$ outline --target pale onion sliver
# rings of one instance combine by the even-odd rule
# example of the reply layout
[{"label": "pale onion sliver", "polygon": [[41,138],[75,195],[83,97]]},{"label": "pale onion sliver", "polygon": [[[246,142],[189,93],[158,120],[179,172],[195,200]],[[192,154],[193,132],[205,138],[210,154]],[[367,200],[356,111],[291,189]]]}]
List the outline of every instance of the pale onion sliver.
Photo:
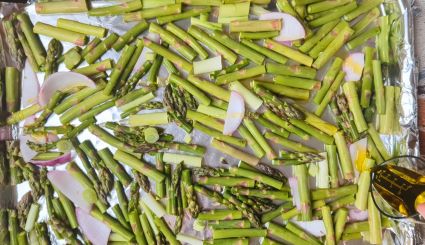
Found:
[{"label": "pale onion sliver", "polygon": [[96,87],[96,84],[89,78],[81,74],[73,72],[56,72],[49,76],[44,82],[40,90],[38,99],[41,106],[45,106],[53,95],[57,90],[64,91],[74,87],[80,86],[84,86],[94,88]]},{"label": "pale onion sliver", "polygon": [[83,195],[85,188],[70,174],[66,171],[55,170],[47,172],[47,177],[54,187],[55,187],[69,199],[73,202],[75,206],[79,207],[88,212],[91,210],[92,203],[87,202]]},{"label": "pale onion sliver", "polygon": [[305,30],[303,26],[298,19],[297,19],[291,15],[285,13],[275,12],[269,12],[271,13],[267,13],[260,15],[259,19],[261,20],[265,20],[282,19],[282,28],[278,37],[273,38],[277,41],[290,41],[299,40],[305,38],[306,34]]},{"label": "pale onion sliver", "polygon": [[236,131],[241,123],[244,117],[245,111],[245,103],[243,97],[238,93],[234,91],[232,91],[230,96],[228,108],[226,113],[226,117],[224,125],[223,134],[226,135],[232,135],[234,131]]},{"label": "pale onion sliver", "polygon": [[93,245],[107,245],[111,230],[107,225],[102,222],[98,220],[82,209],[77,207],[75,210],[78,223],[83,233]]},{"label": "pale onion sliver", "polygon": [[349,82],[350,81],[358,81],[361,79],[365,63],[364,58],[364,54],[360,52],[356,52],[358,53],[351,53],[344,61],[343,66],[343,70],[346,74],[345,79],[345,81]]},{"label": "pale onion sliver", "polygon": [[248,109],[254,112],[255,112],[260,108],[263,103],[263,102],[258,96],[253,93],[238,81],[234,81],[229,84],[229,89],[238,93],[242,96],[247,105]]},{"label": "pale onion sliver", "polygon": [[21,104],[22,108],[28,107],[30,105],[34,104],[38,102],[38,96],[40,89],[40,85],[38,80],[37,75],[33,70],[28,60],[26,60],[23,71],[22,82],[21,81],[22,84],[21,89],[22,87]]},{"label": "pale onion sliver", "polygon": [[326,231],[323,220],[316,220],[312,221],[293,221],[293,222],[308,233],[312,235],[317,237],[321,237],[326,235]]}]

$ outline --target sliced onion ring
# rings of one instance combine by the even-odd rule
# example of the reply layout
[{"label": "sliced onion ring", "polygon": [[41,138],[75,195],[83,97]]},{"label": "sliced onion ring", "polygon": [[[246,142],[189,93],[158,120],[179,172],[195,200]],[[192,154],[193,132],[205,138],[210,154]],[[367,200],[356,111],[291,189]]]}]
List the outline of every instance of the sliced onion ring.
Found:
[{"label": "sliced onion ring", "polygon": [[49,101],[51,97],[57,90],[64,91],[77,86],[85,86],[95,88],[96,84],[89,78],[81,74],[73,72],[56,72],[48,77],[44,82],[40,90],[39,97],[39,104],[44,107]]},{"label": "sliced onion ring", "polygon": [[20,136],[19,139],[21,154],[25,162],[30,162],[35,165],[40,166],[57,166],[69,162],[73,159],[71,152],[66,153],[56,158],[49,160],[32,160],[38,153],[30,148],[27,144],[28,141],[35,142],[40,144],[44,144],[58,141],[59,139],[56,134],[51,133],[47,133],[46,135],[39,134],[23,135]]}]

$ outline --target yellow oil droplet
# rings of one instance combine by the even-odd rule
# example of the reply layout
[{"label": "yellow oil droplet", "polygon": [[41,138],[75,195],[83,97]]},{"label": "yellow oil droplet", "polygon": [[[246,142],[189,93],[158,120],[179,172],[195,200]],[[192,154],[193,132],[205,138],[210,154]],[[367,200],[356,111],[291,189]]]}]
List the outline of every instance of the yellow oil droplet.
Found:
[{"label": "yellow oil droplet", "polygon": [[351,58],[348,58],[347,62],[348,66],[352,68],[353,72],[355,72],[357,74],[361,74],[363,69],[361,65],[357,63],[357,62],[350,57]]},{"label": "yellow oil droplet", "polygon": [[358,171],[361,172],[365,170],[364,163],[367,156],[367,151],[364,149],[357,149],[357,153],[355,157],[355,165]]}]

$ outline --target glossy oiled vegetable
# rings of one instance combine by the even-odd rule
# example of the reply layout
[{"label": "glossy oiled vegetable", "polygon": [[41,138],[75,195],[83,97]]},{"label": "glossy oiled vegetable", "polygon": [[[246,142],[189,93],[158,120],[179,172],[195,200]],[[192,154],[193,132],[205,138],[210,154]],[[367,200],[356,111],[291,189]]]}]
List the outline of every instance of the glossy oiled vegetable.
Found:
[{"label": "glossy oiled vegetable", "polygon": [[[29,65],[21,72],[21,66],[8,63],[0,72],[3,124],[22,126],[20,141],[0,142],[0,185],[14,185],[27,181],[31,190],[20,199],[16,209],[0,209],[0,239],[7,244],[50,244],[52,238],[71,244],[166,244],[271,244],[331,244],[362,237],[375,245],[383,241],[382,230],[390,225],[380,215],[368,193],[371,167],[405,151],[404,145],[388,146],[379,133],[392,137],[402,132],[399,121],[402,88],[388,77],[398,58],[396,48],[401,46],[401,16],[393,2],[338,0],[182,0],[146,0],[104,4],[78,0],[70,2],[58,1],[36,3],[36,12],[59,17],[53,26],[50,17],[17,13],[1,21],[7,41],[5,50],[18,65],[26,58]],[[47,102],[39,104],[37,100],[21,104],[21,95],[27,94],[29,70],[49,78],[59,68],[61,72],[70,70],[93,81],[66,81],[68,73],[54,85],[43,85],[40,91],[30,91]],[[369,220],[358,224],[347,223],[353,206],[369,212]],[[47,176],[52,174],[54,168],[63,169],[67,177],[50,182]],[[356,50],[356,57],[364,57],[364,61],[348,59],[347,50]],[[211,229],[201,238],[185,231]],[[309,232],[312,220],[320,228],[321,236]],[[68,17],[61,14],[87,12],[91,21],[83,21],[79,13]],[[292,42],[281,42],[283,36]],[[367,41],[376,36],[376,42]],[[379,9],[386,11],[382,17]]]}]

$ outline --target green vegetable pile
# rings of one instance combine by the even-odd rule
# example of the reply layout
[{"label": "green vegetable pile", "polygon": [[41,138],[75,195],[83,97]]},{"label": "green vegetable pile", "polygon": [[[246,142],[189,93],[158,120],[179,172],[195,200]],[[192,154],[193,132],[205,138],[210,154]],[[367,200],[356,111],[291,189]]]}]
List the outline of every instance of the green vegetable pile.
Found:
[{"label": "green vegetable pile", "polygon": [[[370,168],[400,153],[388,151],[379,135],[400,135],[399,112],[401,88],[388,78],[397,61],[397,46],[400,42],[400,13],[396,4],[377,0],[265,0],[135,0],[94,9],[86,0],[37,2],[34,7],[38,15],[58,15],[72,13],[97,17],[116,16],[135,24],[120,36],[103,27],[58,17],[56,26],[40,22],[33,23],[26,12],[15,13],[1,21],[10,57],[19,65],[1,68],[2,125],[21,125],[22,134],[31,138],[25,146],[36,154],[26,162],[19,141],[0,142],[0,185],[13,185],[28,182],[31,190],[23,196],[15,208],[0,209],[0,241],[4,244],[54,244],[51,233],[68,244],[91,244],[90,237],[80,226],[76,208],[79,204],[48,177],[54,170],[55,162],[73,153],[76,159],[66,162],[66,171],[84,190],[81,198],[93,206],[88,213],[111,230],[108,244],[247,244],[252,241],[268,244],[337,244],[341,241],[362,239],[373,244],[382,244],[382,230],[395,224],[379,214],[369,195]],[[20,105],[22,65],[24,60],[47,81],[63,65],[67,70],[90,77],[96,86],[77,85],[54,91],[45,105],[35,103],[24,108]],[[213,149],[240,161],[237,166],[227,164],[226,159],[215,159],[222,164],[215,169],[202,159]],[[313,236],[300,221],[321,220],[326,236]],[[97,123],[96,116],[115,107],[123,120]],[[186,132],[185,142],[179,142],[163,127],[173,123]],[[350,209],[368,210],[368,220],[354,222],[348,217]],[[191,135],[194,131],[210,136],[211,140],[200,145],[191,143]],[[350,145],[363,140],[368,139],[356,155],[350,154]],[[196,231],[211,230],[212,234],[205,237],[186,232],[192,229]],[[92,140],[79,141],[78,136],[86,130],[92,134]],[[162,66],[169,73],[166,82],[158,75]],[[118,60],[104,57],[111,50],[120,54]],[[97,148],[93,140],[100,140],[112,148]],[[292,167],[292,176],[285,175],[279,166]],[[51,37],[48,47],[43,46],[39,36]],[[49,217],[38,217],[45,205]],[[65,51],[61,42],[72,43],[73,47]],[[22,121],[34,115],[36,119],[22,126]],[[219,205],[202,205],[204,198]],[[175,222],[165,221],[164,216],[175,216]],[[58,117],[60,123],[52,125],[52,117]],[[320,143],[321,147],[312,147],[311,140]],[[333,117],[336,123],[327,121],[325,115]],[[228,132],[231,122],[237,128]],[[147,160],[146,156],[154,157],[155,163]],[[307,101],[315,105],[307,109]]]}]

